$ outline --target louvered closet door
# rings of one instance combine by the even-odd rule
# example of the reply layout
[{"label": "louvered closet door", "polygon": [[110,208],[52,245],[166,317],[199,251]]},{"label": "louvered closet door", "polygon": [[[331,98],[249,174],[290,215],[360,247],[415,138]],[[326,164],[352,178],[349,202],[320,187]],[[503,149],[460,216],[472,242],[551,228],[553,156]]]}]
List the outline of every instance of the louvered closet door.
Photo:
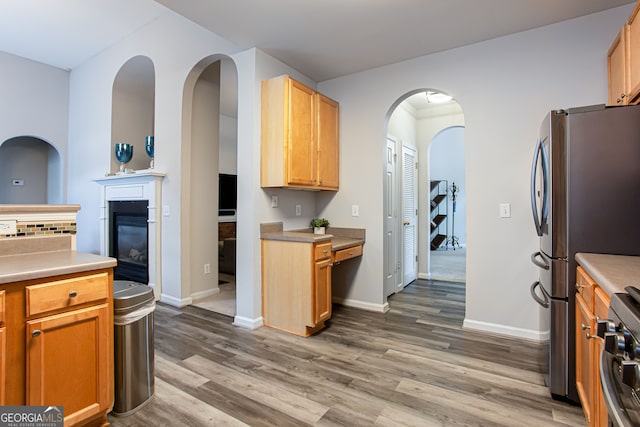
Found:
[{"label": "louvered closet door", "polygon": [[416,151],[411,147],[403,145],[403,155],[402,172],[403,176],[402,187],[402,208],[403,230],[403,286],[405,286],[417,278],[417,174]]}]

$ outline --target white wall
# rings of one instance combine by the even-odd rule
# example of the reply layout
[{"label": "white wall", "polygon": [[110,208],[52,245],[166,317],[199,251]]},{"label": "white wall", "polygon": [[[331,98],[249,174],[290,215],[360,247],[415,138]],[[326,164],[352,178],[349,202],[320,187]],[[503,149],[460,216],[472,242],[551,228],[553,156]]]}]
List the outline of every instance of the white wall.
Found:
[{"label": "white wall", "polygon": [[[558,24],[431,55],[323,82],[318,85],[320,91],[339,101],[341,106],[341,189],[332,202],[323,207],[323,214],[346,226],[367,227],[367,239],[362,260],[349,292],[355,298],[376,304],[383,304],[382,281],[383,252],[382,177],[386,117],[397,98],[418,88],[434,87],[453,95],[464,111],[467,204],[467,294],[466,326],[538,339],[547,327],[538,305],[529,296],[529,286],[538,276],[537,269],[528,261],[538,244],[531,221],[528,189],[531,158],[540,123],[549,109],[607,102],[606,52],[630,12],[633,4]],[[512,219],[499,219],[498,207],[501,202],[512,203]],[[360,216],[355,218],[349,215],[351,204],[360,204]]]},{"label": "white wall", "polygon": [[55,163],[49,165],[51,171],[56,171],[55,176],[49,176],[49,203],[64,203],[66,196],[66,180],[63,172],[67,157],[69,86],[69,73],[63,70],[12,55],[4,52],[0,52],[0,92],[2,101],[0,105],[0,144],[11,138],[21,136],[33,136],[48,142],[57,150],[60,156],[51,156]]}]

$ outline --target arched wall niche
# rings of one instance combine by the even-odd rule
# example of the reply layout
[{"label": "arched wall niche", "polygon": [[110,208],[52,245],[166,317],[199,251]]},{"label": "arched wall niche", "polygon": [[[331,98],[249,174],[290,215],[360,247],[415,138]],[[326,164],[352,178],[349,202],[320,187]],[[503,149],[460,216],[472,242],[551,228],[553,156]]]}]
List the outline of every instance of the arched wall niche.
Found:
[{"label": "arched wall niche", "polygon": [[131,160],[125,167],[135,170],[148,169],[150,165],[150,159],[145,151],[145,137],[154,135],[155,89],[155,70],[152,60],[145,56],[135,56],[127,61],[119,70],[114,80],[112,98],[111,158],[110,169],[112,173],[118,171],[120,165],[115,156],[115,143],[127,143],[133,145],[133,155]]},{"label": "arched wall niche", "polygon": [[18,136],[9,139],[0,144],[0,204],[63,204],[63,193],[62,158],[57,148],[52,144],[40,138],[33,136]]},{"label": "arched wall niche", "polygon": [[237,108],[238,78],[235,63],[226,55],[210,55],[194,66],[186,79],[183,92],[181,162],[181,234],[185,243],[181,246],[182,295],[188,295],[188,302],[218,293],[218,179],[219,173],[237,174]]}]

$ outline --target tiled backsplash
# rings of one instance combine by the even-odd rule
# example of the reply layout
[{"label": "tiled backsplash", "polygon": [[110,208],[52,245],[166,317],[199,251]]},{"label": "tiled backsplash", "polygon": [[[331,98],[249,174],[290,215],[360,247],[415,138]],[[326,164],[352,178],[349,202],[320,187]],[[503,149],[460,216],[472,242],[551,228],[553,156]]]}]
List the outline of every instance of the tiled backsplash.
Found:
[{"label": "tiled backsplash", "polygon": [[18,222],[16,227],[18,232],[15,234],[4,235],[0,234],[0,238],[22,237],[31,236],[65,234],[76,234],[76,222],[52,222],[38,221],[36,222]]}]

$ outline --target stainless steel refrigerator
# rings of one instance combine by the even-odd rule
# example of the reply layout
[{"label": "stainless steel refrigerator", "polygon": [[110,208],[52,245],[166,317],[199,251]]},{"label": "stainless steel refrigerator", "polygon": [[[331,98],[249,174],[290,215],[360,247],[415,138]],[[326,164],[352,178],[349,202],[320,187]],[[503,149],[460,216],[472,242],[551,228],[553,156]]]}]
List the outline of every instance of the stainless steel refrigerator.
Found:
[{"label": "stainless steel refrigerator", "polygon": [[640,106],[611,107],[593,106],[549,112],[542,124],[539,138],[536,144],[531,175],[531,201],[535,229],[540,238],[540,249],[531,256],[532,262],[539,267],[539,279],[531,285],[531,294],[535,301],[542,305],[550,319],[550,333],[547,384],[553,397],[578,403],[575,366],[575,294],[576,268],[575,253],[582,252],[640,255]]}]

